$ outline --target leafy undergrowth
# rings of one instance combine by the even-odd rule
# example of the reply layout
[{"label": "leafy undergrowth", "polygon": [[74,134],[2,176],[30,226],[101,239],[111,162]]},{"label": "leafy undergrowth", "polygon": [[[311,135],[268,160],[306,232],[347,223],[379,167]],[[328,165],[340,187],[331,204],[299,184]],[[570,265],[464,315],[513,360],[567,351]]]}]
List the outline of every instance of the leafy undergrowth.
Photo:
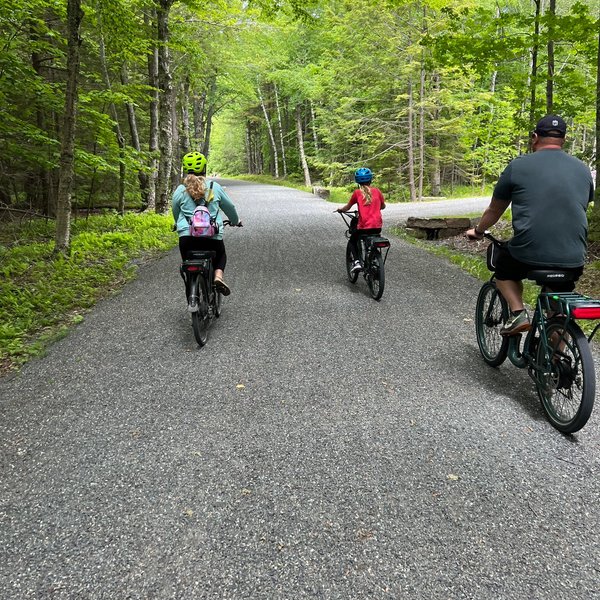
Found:
[{"label": "leafy undergrowth", "polygon": [[17,225],[3,225],[0,229],[0,374],[16,368],[32,356],[41,354],[50,342],[64,335],[69,326],[82,320],[82,314],[99,299],[112,293],[135,275],[136,264],[176,245],[177,237],[171,231],[172,218],[163,215],[128,213],[123,216],[112,214],[72,220],[70,257],[53,255],[54,221],[37,220]]},{"label": "leafy undergrowth", "polygon": [[[490,275],[486,262],[486,251],[489,244],[489,240],[470,241],[463,234],[440,240],[428,241],[417,239],[406,233],[404,229],[398,228],[394,232],[400,237],[433,253],[444,257],[479,279],[484,280],[489,279]],[[583,275],[577,283],[576,291],[587,296],[600,299],[600,243],[588,245],[588,258]],[[530,306],[534,306],[540,288],[533,283],[524,281],[524,301]],[[510,221],[504,220],[494,226],[492,234],[499,239],[508,239],[512,232]],[[586,321],[580,323],[585,331],[590,332],[595,326],[598,321]]]}]

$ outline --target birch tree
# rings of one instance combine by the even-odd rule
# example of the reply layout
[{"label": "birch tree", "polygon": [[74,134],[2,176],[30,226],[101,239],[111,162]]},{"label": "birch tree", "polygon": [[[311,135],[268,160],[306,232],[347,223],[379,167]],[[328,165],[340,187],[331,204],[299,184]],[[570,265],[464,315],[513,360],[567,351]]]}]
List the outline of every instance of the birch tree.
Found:
[{"label": "birch tree", "polygon": [[301,106],[298,104],[295,111],[296,115],[296,124],[299,153],[300,160],[304,177],[304,182],[307,187],[311,187],[312,185],[311,178],[304,147],[304,141],[302,123]]},{"label": "birch tree", "polygon": [[175,98],[172,81],[169,42],[170,37],[169,24],[169,16],[174,0],[157,0],[157,8],[156,13],[158,38],[158,81],[159,97],[158,110],[159,132],[158,146],[160,153],[157,178],[156,193],[156,212],[163,213],[167,211],[169,205],[171,188],[170,184],[173,155],[172,137],[173,133],[173,114]]},{"label": "birch tree", "polygon": [[265,121],[265,125],[267,129],[270,143],[273,155],[274,167],[274,174],[275,178],[279,178],[278,154],[277,145],[276,145],[272,127],[266,107],[261,90],[260,83],[257,87],[257,92],[259,101],[261,106]]},{"label": "birch tree", "polygon": [[67,7],[67,31],[68,47],[66,69],[66,84],[65,105],[62,134],[58,193],[56,230],[55,239],[55,253],[68,254],[70,250],[70,234],[71,198],[74,175],[74,164],[75,134],[77,117],[78,83],[80,60],[80,49],[81,43],[80,30],[83,17],[80,0],[68,0]]}]

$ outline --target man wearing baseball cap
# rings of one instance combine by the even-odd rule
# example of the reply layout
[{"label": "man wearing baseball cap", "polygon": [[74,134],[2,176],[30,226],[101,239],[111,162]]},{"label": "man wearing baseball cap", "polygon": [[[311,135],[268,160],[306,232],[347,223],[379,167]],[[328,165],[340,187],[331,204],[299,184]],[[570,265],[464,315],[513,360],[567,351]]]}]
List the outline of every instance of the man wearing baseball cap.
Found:
[{"label": "man wearing baseball cap", "polygon": [[565,121],[558,115],[547,115],[538,122],[531,136],[532,153],[520,156],[511,161],[499,178],[489,204],[476,227],[468,230],[465,234],[471,239],[481,239],[485,230],[497,222],[508,207],[512,204],[512,223],[514,235],[498,256],[495,273],[497,286],[509,305],[510,314],[501,331],[502,335],[513,335],[530,329],[531,324],[522,300],[523,286],[522,281],[531,270],[555,268],[571,272],[573,281],[558,285],[553,291],[572,291],[583,270],[587,248],[587,206],[593,199],[593,182],[589,168],[582,162],[563,151],[567,127]]}]

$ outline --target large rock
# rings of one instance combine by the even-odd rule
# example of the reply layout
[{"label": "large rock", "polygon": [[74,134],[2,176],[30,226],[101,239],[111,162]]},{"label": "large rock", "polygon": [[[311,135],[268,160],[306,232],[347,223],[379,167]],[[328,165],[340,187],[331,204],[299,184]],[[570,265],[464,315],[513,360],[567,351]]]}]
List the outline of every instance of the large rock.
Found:
[{"label": "large rock", "polygon": [[330,197],[330,190],[326,188],[316,186],[312,188],[312,193],[322,198],[327,199]]},{"label": "large rock", "polygon": [[406,230],[416,237],[429,239],[427,240],[441,239],[458,235],[471,227],[471,220],[465,217],[443,218],[431,218],[409,217],[406,222]]}]

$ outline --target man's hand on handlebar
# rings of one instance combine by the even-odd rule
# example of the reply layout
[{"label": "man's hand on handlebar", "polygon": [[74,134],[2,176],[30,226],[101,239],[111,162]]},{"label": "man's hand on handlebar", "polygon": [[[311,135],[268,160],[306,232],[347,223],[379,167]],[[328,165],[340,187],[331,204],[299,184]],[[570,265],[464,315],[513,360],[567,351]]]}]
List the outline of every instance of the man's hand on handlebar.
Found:
[{"label": "man's hand on handlebar", "polygon": [[465,237],[466,237],[471,241],[482,240],[484,236],[484,232],[478,232],[476,228],[477,227],[475,227],[468,229],[465,233]]}]

